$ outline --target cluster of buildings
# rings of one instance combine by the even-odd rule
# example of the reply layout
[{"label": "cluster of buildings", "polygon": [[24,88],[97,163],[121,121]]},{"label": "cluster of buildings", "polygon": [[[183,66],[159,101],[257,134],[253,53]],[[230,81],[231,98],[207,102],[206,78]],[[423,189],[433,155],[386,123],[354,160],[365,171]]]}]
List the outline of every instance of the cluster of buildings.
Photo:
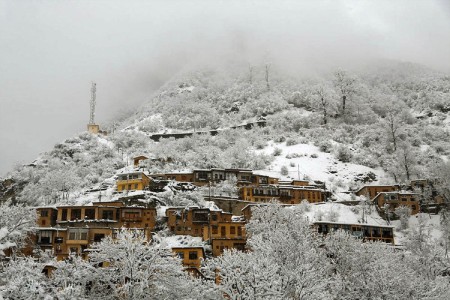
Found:
[{"label": "cluster of buildings", "polygon": [[435,187],[435,180],[421,179],[417,180],[413,180],[407,185],[402,186],[398,184],[390,185],[366,185],[354,192],[355,195],[360,196],[365,196],[373,204],[374,204],[381,216],[386,217],[389,213],[392,214],[397,207],[404,206],[411,208],[411,214],[414,215],[422,211],[437,211],[444,203],[444,199],[438,192]]},{"label": "cluster of buildings", "polygon": [[[238,198],[242,206],[237,209],[233,203],[228,210],[196,207],[167,207],[158,217],[155,203],[129,197],[123,197],[116,201],[104,202],[95,202],[88,205],[74,206],[40,207],[36,209],[38,214],[37,225],[32,247],[52,254],[59,260],[63,260],[74,254],[87,258],[92,244],[100,241],[107,236],[114,236],[123,228],[134,230],[144,236],[150,242],[153,233],[165,227],[173,236],[190,236],[201,242],[194,245],[182,243],[170,246],[171,251],[180,258],[187,270],[199,274],[202,262],[205,258],[219,256],[226,249],[246,250],[246,233],[245,226],[252,216],[252,209],[256,206],[263,206],[274,199],[287,206],[298,204],[305,200],[311,203],[320,204],[328,201],[330,196],[323,183],[303,180],[284,181],[265,175],[254,174],[252,170],[240,169],[203,169],[186,172],[158,174],[149,174],[140,170],[139,166],[146,157],[141,156],[134,159],[135,169],[131,172],[117,175],[117,192],[140,190],[160,190],[169,180],[197,187],[214,184],[231,179],[236,183]],[[418,213],[423,201],[420,191],[429,188],[433,191],[433,182],[428,180],[415,180],[407,188],[396,185],[367,185],[352,193],[358,196],[365,196],[378,208],[380,215],[401,205],[410,207],[412,214]],[[334,230],[340,229],[364,240],[376,240],[394,244],[394,231],[392,226],[388,226],[360,223],[355,224],[339,222],[317,221],[311,225],[319,234],[326,234]],[[431,192],[432,198],[437,204],[444,201],[436,192]]]}]

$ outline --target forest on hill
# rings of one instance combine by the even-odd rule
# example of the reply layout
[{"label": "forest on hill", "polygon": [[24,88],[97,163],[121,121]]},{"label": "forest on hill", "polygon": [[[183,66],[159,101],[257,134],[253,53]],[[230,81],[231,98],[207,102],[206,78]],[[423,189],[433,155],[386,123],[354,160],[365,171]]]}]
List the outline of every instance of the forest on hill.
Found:
[{"label": "forest on hill", "polygon": [[[14,198],[18,203],[43,204],[44,200],[54,202],[61,198],[61,190],[71,193],[100,183],[126,164],[129,158],[139,155],[170,161],[164,164],[148,163],[149,171],[174,171],[183,169],[221,167],[264,169],[273,161],[274,156],[255,152],[266,147],[269,141],[284,142],[288,145],[313,144],[323,152],[333,154],[338,160],[384,170],[393,182],[405,182],[411,179],[437,177],[447,168],[450,151],[450,76],[410,63],[382,61],[356,71],[335,70],[314,76],[288,76],[274,65],[265,64],[245,67],[196,69],[182,72],[163,86],[135,111],[112,121],[108,127],[109,135],[99,138],[83,133],[58,144],[50,151],[42,154],[32,164],[17,166],[7,177],[15,183],[3,188],[3,198]],[[163,139],[157,143],[148,137],[156,133],[189,132],[223,129],[263,118],[267,121],[264,128],[221,130],[217,136],[199,135],[178,139]]]},{"label": "forest on hill", "polygon": [[[356,70],[338,70],[307,76],[289,76],[275,65],[267,64],[228,68],[209,68],[184,71],[168,82],[132,113],[126,113],[102,128],[108,130],[108,135],[81,133],[58,144],[29,164],[16,166],[0,184],[0,260],[9,249],[19,249],[27,243],[27,236],[36,230],[35,207],[81,206],[132,194],[116,192],[117,176],[136,171],[131,158],[141,155],[148,157],[143,167],[149,174],[209,168],[241,168],[270,172],[284,178],[301,166],[304,178],[309,181],[324,162],[328,162],[323,180],[331,192],[333,203],[309,203],[305,200],[298,205],[286,206],[272,201],[254,208],[251,219],[244,221],[247,251],[225,250],[218,256],[208,255],[201,261],[200,276],[194,277],[183,271],[182,261],[168,249],[167,238],[176,237],[164,222],[166,208],[174,206],[186,208],[192,205],[217,209],[205,200],[204,193],[212,188],[238,196],[236,182],[227,182],[186,192],[165,191],[160,193],[145,192],[142,200],[154,204],[156,223],[151,241],[126,228],[91,244],[88,261],[70,252],[67,259],[59,260],[45,251],[34,249],[35,258],[21,256],[19,252],[0,262],[0,299],[239,299],[448,299],[450,288],[450,262],[448,254],[450,243],[450,217],[445,204],[439,215],[405,213],[396,224],[395,233],[401,236],[402,244],[368,241],[364,243],[344,230],[338,230],[322,235],[311,229],[311,217],[334,222],[344,210],[315,211],[316,204],[342,206],[336,197],[337,192],[345,193],[363,186],[363,180],[355,180],[354,174],[375,183],[403,184],[418,178],[439,179],[435,187],[447,205],[450,197],[450,76],[415,64],[385,61]],[[345,212],[364,224],[365,213],[374,218],[381,229],[385,222],[362,196],[351,208],[346,207]],[[153,141],[152,134],[194,133],[181,138],[171,137]],[[234,127],[262,120],[266,125],[249,128]],[[66,222],[95,222],[104,220],[77,219]],[[195,133],[217,129],[217,135]],[[204,240],[202,246],[212,252],[210,243]],[[343,176],[352,169],[352,176]],[[367,174],[356,174],[363,169]]]}]

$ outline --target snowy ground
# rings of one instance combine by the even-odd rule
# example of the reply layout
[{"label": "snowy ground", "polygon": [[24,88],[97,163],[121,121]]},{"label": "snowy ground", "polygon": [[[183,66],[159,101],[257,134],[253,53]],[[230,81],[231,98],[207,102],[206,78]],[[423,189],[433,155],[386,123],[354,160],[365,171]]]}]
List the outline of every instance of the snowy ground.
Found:
[{"label": "snowy ground", "polygon": [[193,237],[189,235],[178,235],[162,237],[162,236],[155,235],[153,239],[160,243],[160,247],[166,249],[170,249],[176,247],[194,247],[203,246],[202,238],[200,237]]},{"label": "snowy ground", "polygon": [[[359,174],[366,174],[370,172],[376,174],[378,180],[385,179],[386,175],[384,171],[380,169],[375,169],[364,166],[351,163],[344,163],[337,160],[333,154],[321,152],[316,146],[308,144],[300,144],[289,146],[284,143],[279,143],[269,142],[268,146],[261,150],[255,150],[256,153],[263,153],[268,155],[272,155],[276,149],[281,150],[281,154],[277,156],[270,166],[265,170],[255,170],[254,173],[278,177],[282,180],[302,179],[319,180],[325,182],[328,188],[332,187],[336,192],[338,200],[350,200],[348,195],[340,193],[348,190],[350,184],[353,184],[355,177]],[[286,166],[288,170],[288,176],[282,176],[280,172],[283,166]]]},{"label": "snowy ground", "polygon": [[391,221],[391,225],[395,227],[395,243],[398,245],[404,245],[407,238],[407,234],[412,230],[417,230],[419,227],[419,220],[421,219],[424,224],[424,228],[425,234],[429,236],[433,240],[439,239],[442,235],[441,227],[440,222],[440,215],[430,215],[426,213],[419,213],[421,214],[414,215],[409,218],[409,222],[408,229],[404,230],[400,230],[400,220]]},{"label": "snowy ground", "polygon": [[[303,212],[310,222],[321,221],[331,221],[335,222],[355,224],[362,223],[363,207],[359,205],[355,206],[349,206],[337,203],[319,203],[315,204],[308,206],[311,210]],[[365,221],[364,223],[371,225],[380,225],[387,226],[386,221],[384,220],[375,212],[373,206],[371,210],[368,208],[364,211]],[[332,215],[336,216],[335,217],[334,221],[332,219]]]}]

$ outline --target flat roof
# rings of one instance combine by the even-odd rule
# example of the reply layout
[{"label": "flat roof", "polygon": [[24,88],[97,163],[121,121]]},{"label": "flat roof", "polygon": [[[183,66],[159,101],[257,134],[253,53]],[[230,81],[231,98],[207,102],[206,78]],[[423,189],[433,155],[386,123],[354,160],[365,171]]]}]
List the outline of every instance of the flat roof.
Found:
[{"label": "flat roof", "polygon": [[334,224],[338,225],[361,226],[380,227],[385,228],[394,228],[394,226],[382,225],[377,224],[359,223],[351,223],[339,222],[321,221],[314,221],[313,224]]}]

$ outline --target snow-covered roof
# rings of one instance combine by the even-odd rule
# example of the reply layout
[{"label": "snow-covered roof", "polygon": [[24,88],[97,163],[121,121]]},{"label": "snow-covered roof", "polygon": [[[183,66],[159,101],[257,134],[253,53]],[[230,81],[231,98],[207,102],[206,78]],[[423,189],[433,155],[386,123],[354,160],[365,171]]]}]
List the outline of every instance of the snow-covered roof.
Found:
[{"label": "snow-covered roof", "polygon": [[[304,211],[303,213],[311,223],[322,221],[329,222],[333,222],[345,224],[362,224],[362,207],[356,206],[348,206],[343,204],[335,203],[330,203],[318,203],[309,205],[309,211]],[[386,225],[386,221],[382,219],[373,208],[371,212],[367,211],[365,213],[365,219],[368,221],[365,224],[369,225],[380,226]],[[298,205],[292,208],[295,209],[301,209],[301,205]],[[355,209],[359,210],[359,213],[355,213]]]},{"label": "snow-covered roof", "polygon": [[372,226],[380,227],[385,228],[395,228],[395,226],[383,225],[375,224],[377,225],[365,223],[356,223],[340,222],[322,221],[315,221],[314,224],[332,224],[345,225],[349,225]]},{"label": "snow-covered roof", "polygon": [[172,236],[166,237],[161,237],[160,246],[162,248],[168,248],[166,249],[185,247],[201,247],[203,246],[202,239],[201,237],[195,237],[188,235],[176,235]]}]

